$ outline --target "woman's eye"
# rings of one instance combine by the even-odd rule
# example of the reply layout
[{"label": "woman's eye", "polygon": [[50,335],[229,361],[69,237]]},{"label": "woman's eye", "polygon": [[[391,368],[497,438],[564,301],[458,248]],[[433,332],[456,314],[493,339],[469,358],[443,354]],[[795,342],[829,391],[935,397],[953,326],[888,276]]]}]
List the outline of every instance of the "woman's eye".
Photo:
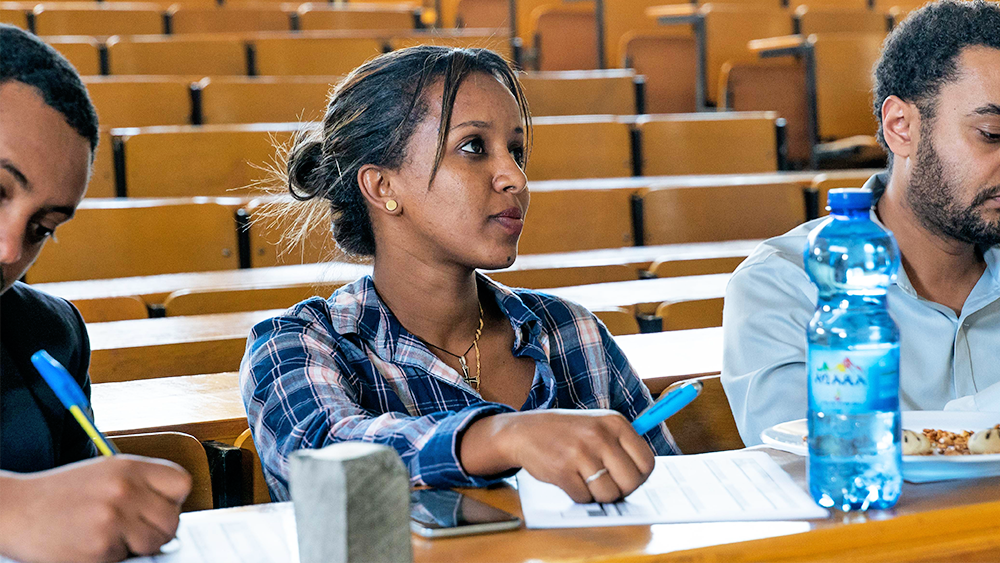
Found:
[{"label": "woman's eye", "polygon": [[524,152],[524,147],[514,147],[510,152],[513,157],[519,166],[523,168],[525,163]]},{"label": "woman's eye", "polygon": [[29,231],[26,237],[29,243],[34,244],[40,243],[49,237],[54,235],[54,229],[49,228],[37,223],[29,224]]},{"label": "woman's eye", "polygon": [[481,139],[476,138],[470,140],[459,147],[460,150],[471,153],[476,154],[483,154],[485,151],[485,147]]}]

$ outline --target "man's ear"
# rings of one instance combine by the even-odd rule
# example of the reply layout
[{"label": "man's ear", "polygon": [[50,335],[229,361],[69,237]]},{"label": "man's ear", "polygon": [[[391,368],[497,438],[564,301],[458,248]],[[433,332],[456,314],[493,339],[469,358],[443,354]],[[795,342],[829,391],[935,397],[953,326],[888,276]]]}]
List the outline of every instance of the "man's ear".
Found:
[{"label": "man's ear", "polygon": [[387,175],[383,174],[382,169],[374,165],[363,165],[359,170],[357,178],[362,193],[365,198],[376,210],[395,215],[401,212],[401,203],[394,193]]},{"label": "man's ear", "polygon": [[904,101],[896,96],[888,96],[883,103],[881,109],[883,136],[890,151],[898,158],[906,159],[914,155],[918,138],[918,133],[920,125],[920,118],[919,111],[915,104]]}]

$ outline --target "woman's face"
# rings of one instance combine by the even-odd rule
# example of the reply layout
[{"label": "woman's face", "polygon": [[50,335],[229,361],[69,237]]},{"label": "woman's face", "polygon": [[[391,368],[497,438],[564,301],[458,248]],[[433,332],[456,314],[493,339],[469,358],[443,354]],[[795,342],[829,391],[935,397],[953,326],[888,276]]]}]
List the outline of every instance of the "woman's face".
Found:
[{"label": "woman's face", "polygon": [[401,213],[382,224],[392,223],[393,240],[384,240],[386,244],[402,245],[419,258],[477,268],[494,269],[509,266],[516,258],[517,244],[529,200],[524,171],[525,134],[518,106],[512,93],[495,78],[483,73],[475,73],[465,78],[457,92],[442,160],[433,182],[428,185],[436,155],[443,89],[440,81],[425,93],[428,111],[408,142],[404,163],[398,170],[385,172],[394,196],[400,205]]}]

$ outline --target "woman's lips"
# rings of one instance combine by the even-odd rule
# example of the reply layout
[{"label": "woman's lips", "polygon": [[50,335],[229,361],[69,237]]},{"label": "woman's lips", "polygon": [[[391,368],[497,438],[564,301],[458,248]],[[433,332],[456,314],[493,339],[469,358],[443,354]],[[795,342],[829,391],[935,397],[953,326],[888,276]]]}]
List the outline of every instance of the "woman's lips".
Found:
[{"label": "woman's lips", "polygon": [[520,234],[523,228],[523,218],[520,209],[516,207],[512,207],[500,213],[490,217],[494,220],[511,236]]}]

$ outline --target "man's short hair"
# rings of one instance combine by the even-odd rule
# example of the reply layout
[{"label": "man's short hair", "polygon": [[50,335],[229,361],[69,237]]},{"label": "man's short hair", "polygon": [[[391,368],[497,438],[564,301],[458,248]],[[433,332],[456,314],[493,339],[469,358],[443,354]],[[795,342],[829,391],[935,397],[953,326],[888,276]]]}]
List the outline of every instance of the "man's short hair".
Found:
[{"label": "man's short hair", "polygon": [[877,140],[887,150],[891,164],[892,154],[884,140],[881,107],[887,97],[894,95],[905,101],[916,104],[923,119],[934,120],[937,97],[942,85],[957,78],[958,68],[957,59],[964,48],[978,46],[1000,49],[1000,4],[978,0],[970,1],[942,0],[927,5],[911,14],[886,39],[882,54],[874,70],[874,112],[878,121]]},{"label": "man's short hair", "polygon": [[98,145],[98,117],[87,91],[74,67],[57,51],[30,33],[13,26],[0,24],[0,84],[16,81],[33,87],[39,91],[46,104],[62,114],[68,124],[89,142],[92,154]]}]

